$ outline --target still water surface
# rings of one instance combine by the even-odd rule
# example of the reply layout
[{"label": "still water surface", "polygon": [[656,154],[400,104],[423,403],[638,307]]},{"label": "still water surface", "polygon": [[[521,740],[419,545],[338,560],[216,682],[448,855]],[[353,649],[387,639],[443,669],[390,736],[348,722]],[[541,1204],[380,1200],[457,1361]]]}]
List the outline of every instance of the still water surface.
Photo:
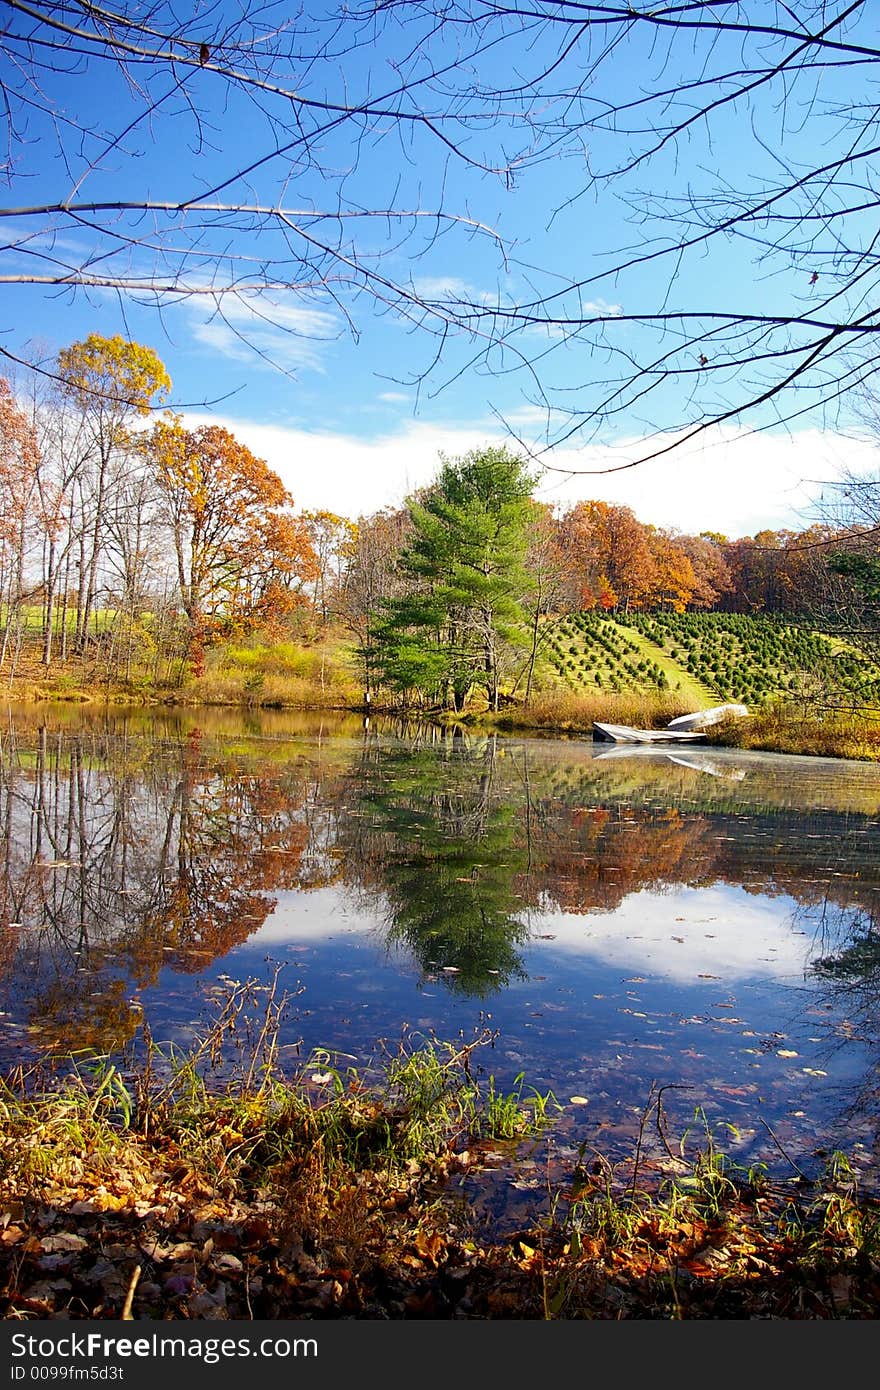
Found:
[{"label": "still water surface", "polygon": [[[479,1054],[483,1071],[506,1089],[524,1072],[526,1090],[552,1091],[564,1107],[553,1130],[554,1161],[564,1164],[584,1143],[615,1159],[630,1151],[648,1102],[661,1085],[669,1143],[708,1122],[728,1150],[782,1174],[819,1171],[826,1153],[840,1148],[877,1181],[880,1015],[880,766],[710,749],[632,750],[578,740],[451,735],[432,728],[284,714],[93,715],[31,709],[10,715],[1,740],[0,1065],[86,1048],[112,1054],[139,1046],[145,1021],[155,1040],[185,1045],[201,1034],[227,980],[278,981],[291,997],[281,1040],[285,1064],[297,1071],[315,1049],[326,1049],[340,1067],[367,1069],[402,1037],[472,1040],[486,1028],[496,1036]],[[537,1157],[507,1188],[542,1187]]]}]

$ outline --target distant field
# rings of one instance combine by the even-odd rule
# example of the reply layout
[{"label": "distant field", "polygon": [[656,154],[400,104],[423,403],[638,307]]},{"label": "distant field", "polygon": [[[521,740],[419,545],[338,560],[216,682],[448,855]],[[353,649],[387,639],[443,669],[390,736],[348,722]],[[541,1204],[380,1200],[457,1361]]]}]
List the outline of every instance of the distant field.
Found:
[{"label": "distant field", "polygon": [[544,680],[583,693],[671,692],[696,708],[717,701],[735,700],[757,708],[781,696],[826,697],[837,704],[880,705],[880,667],[839,639],[769,617],[720,614],[632,614],[624,620],[587,612],[548,622],[542,646]]},{"label": "distant field", "polygon": [[[44,611],[39,605],[25,605],[19,610],[18,619],[24,636],[35,636],[42,633],[44,625]],[[118,616],[118,610],[111,608],[99,608],[92,611],[89,628],[93,632],[100,632],[112,627]],[[64,625],[70,633],[76,631],[77,613],[73,605],[64,612]],[[55,608],[52,627],[54,633],[60,633],[62,626],[62,608],[59,600]],[[7,610],[5,605],[0,605],[0,623],[6,623]],[[152,615],[144,612],[140,617],[149,621]]]}]

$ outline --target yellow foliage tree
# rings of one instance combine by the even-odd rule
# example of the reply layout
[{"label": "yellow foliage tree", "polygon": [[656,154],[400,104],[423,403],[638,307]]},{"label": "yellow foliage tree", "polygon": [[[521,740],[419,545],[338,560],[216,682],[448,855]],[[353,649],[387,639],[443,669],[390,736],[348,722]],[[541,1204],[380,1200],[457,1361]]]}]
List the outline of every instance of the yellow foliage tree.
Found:
[{"label": "yellow foliage tree", "polygon": [[88,519],[82,530],[76,640],[82,649],[94,603],[102,535],[106,522],[106,504],[113,456],[124,456],[132,441],[131,427],[135,419],[145,417],[156,402],[165,399],[172,383],[163,362],[152,349],[119,336],[91,335],[58,352],[57,367],[62,393],[77,405],[83,420],[83,461],[76,483],[83,520]]}]

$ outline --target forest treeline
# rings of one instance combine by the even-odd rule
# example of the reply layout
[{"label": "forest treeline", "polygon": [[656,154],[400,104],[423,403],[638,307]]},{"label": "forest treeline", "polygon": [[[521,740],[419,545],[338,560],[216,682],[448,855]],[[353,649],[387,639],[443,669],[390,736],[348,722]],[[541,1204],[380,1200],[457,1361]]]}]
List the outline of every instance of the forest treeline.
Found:
[{"label": "forest treeline", "polygon": [[329,626],[345,635],[357,654],[364,687],[416,692],[460,708],[477,687],[495,709],[513,671],[527,667],[526,696],[531,689],[543,626],[555,615],[594,610],[620,615],[653,610],[779,614],[870,639],[880,590],[877,536],[880,480],[868,481],[832,518],[800,531],[782,529],[734,539],[708,530],[694,536],[641,521],[631,509],[594,498],[556,509],[533,498],[536,480],[525,460],[499,447],[439,461],[436,479],[399,506],[352,519],[327,510],[302,511],[278,475],[227,430],[214,424],[188,430],[184,418],[164,408],[172,382],[152,348],[95,334],[58,352],[52,373],[18,385],[0,378],[0,667],[12,677],[19,663],[34,661],[44,669],[89,654],[114,678],[177,685],[202,672],[211,645],[259,634],[262,640],[307,641]]}]

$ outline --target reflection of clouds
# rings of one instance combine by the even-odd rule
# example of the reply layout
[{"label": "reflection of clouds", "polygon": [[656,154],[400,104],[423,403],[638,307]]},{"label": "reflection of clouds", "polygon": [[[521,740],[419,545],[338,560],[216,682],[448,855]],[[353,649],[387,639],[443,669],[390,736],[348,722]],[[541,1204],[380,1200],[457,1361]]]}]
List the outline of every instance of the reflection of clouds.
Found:
[{"label": "reflection of clouds", "polygon": [[614,912],[565,913],[549,915],[535,929],[536,935],[546,932],[555,935],[551,950],[599,958],[603,962],[689,984],[703,974],[730,979],[802,977],[809,963],[811,938],[796,934],[792,922],[796,905],[790,897],[758,898],[742,889],[716,885],[700,889],[681,887],[663,894],[646,890],[629,895]]},{"label": "reflection of clouds", "polygon": [[347,894],[341,894],[338,888],[329,887],[321,889],[280,891],[276,893],[277,905],[264,924],[249,940],[249,946],[258,945],[311,942],[317,943],[345,933],[366,934],[375,930],[377,923],[376,914],[361,910],[352,904]]},{"label": "reflection of clouds", "polygon": [[[802,933],[803,910],[790,897],[763,898],[739,888],[718,884],[704,888],[681,887],[664,892],[645,890],[628,895],[615,911],[555,912],[531,918],[534,938],[552,934],[552,941],[533,944],[554,954],[574,955],[681,983],[695,983],[702,974],[726,980],[803,978],[814,950],[813,936]],[[277,906],[265,923],[249,940],[248,946],[317,945],[341,937],[371,937],[379,924],[374,912],[362,909],[336,887],[306,891],[283,891],[277,894]]]}]

